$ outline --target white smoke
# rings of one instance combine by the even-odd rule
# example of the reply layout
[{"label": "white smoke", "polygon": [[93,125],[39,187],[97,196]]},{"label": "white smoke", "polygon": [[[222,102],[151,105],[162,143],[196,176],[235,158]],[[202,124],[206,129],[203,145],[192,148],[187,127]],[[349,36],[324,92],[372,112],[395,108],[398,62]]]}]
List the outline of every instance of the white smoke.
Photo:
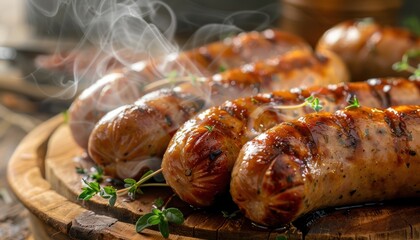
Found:
[{"label": "white smoke", "polygon": [[[273,19],[267,14],[265,10],[277,7],[268,4],[263,12],[260,8],[254,11],[240,11],[227,15],[227,11],[215,10],[205,11],[193,1],[183,1],[185,5],[184,11],[178,12],[178,17],[168,4],[171,1],[141,0],[42,0],[29,0],[30,5],[41,14],[52,18],[61,13],[66,15],[66,19],[76,24],[83,34],[78,43],[71,51],[77,53],[73,55],[63,54],[61,60],[63,64],[73,66],[73,73],[74,79],[56,78],[56,84],[62,87],[63,91],[53,97],[72,98],[82,89],[85,88],[108,73],[110,69],[124,67],[128,69],[136,63],[142,60],[157,61],[162,56],[175,55],[181,51],[205,44],[243,31],[244,27],[255,29],[265,28]],[[180,47],[175,40],[175,33],[177,29],[177,17],[199,29]],[[64,41],[64,36],[59,36],[56,51],[59,56],[65,48],[59,44]],[[203,76],[200,72],[192,67],[188,67],[194,76]],[[208,24],[199,20],[208,21],[222,22],[215,24]],[[165,72],[165,63],[157,70]],[[63,21],[62,30],[66,31],[67,27]],[[251,26],[244,25],[245,22],[252,23]],[[97,51],[88,51],[93,48]],[[189,73],[183,73],[185,77]],[[167,76],[163,72],[162,76]]]}]

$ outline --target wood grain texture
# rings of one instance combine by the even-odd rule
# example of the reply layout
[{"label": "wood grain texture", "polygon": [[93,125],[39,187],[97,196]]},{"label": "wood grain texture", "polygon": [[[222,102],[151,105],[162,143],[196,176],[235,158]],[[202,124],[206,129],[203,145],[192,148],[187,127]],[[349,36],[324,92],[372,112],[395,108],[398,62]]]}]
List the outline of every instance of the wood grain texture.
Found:
[{"label": "wood grain texture", "polygon": [[[147,229],[141,234],[136,233],[133,225],[138,217],[150,211],[154,201],[158,196],[165,200],[174,195],[169,188],[147,188],[137,201],[126,202],[123,197],[118,199],[115,207],[109,207],[106,201],[98,197],[86,202],[78,201],[77,196],[81,190],[81,180],[82,176],[76,173],[75,167],[85,163],[80,161],[83,151],[78,148],[70,136],[69,130],[66,125],[60,125],[62,119],[54,118],[36,129],[22,141],[11,160],[8,171],[9,182],[13,190],[26,207],[49,229],[71,238],[84,239],[161,239],[160,233]],[[171,226],[171,239],[186,238],[223,239],[334,239],[340,238],[349,239],[420,239],[420,207],[417,200],[399,201],[336,210],[322,210],[303,217],[297,221],[289,228],[273,230],[257,227],[240,215],[231,219],[223,217],[221,210],[226,208],[225,203],[210,209],[194,209],[185,204],[178,198],[174,197],[170,205],[181,209],[187,220],[180,226]],[[39,163],[45,163],[45,179],[41,173]],[[39,149],[44,147],[45,152]]]},{"label": "wood grain texture", "polygon": [[[136,233],[134,226],[131,224],[121,222],[108,216],[103,216],[88,210],[81,206],[72,202],[55,191],[51,189],[51,184],[42,176],[39,164],[44,161],[39,161],[43,156],[43,152],[38,149],[42,146],[49,147],[45,143],[58,126],[62,124],[63,120],[61,116],[57,116],[38,127],[24,138],[16,149],[9,162],[8,169],[8,182],[12,190],[17,197],[30,212],[30,216],[33,232],[33,237],[38,240],[51,239],[143,239],[162,239],[161,235],[156,231],[147,229],[141,234]],[[179,239],[179,236],[172,234],[169,239]],[[86,225],[88,215],[92,220]],[[105,226],[103,219],[109,220]],[[185,239],[191,239],[186,236]]]}]

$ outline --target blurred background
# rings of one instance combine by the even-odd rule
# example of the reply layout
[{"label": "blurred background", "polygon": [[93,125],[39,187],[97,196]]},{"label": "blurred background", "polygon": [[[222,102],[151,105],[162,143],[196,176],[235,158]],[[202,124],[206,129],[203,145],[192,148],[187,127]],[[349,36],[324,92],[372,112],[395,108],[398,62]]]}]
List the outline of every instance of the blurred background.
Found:
[{"label": "blurred background", "polygon": [[[32,129],[49,118],[66,110],[75,96],[95,79],[101,76],[98,65],[104,57],[117,56],[119,63],[128,64],[131,59],[118,51],[128,44],[135,43],[142,25],[149,22],[154,23],[162,33],[168,46],[183,50],[210,41],[226,32],[226,28],[237,31],[244,30],[260,30],[270,27],[276,27],[298,34],[314,45],[324,31],[338,22],[352,18],[373,17],[380,23],[407,27],[420,36],[420,0],[273,0],[243,1],[167,0],[159,4],[155,1],[112,1],[118,5],[128,4],[127,12],[121,13],[145,19],[134,23],[125,22],[131,29],[121,28],[118,48],[114,42],[106,42],[110,29],[105,26],[107,19],[95,20],[96,16],[109,13],[101,11],[107,8],[107,1],[63,0],[0,0],[0,183],[0,239],[27,239],[30,235],[24,209],[7,189],[6,174],[7,161],[23,137]],[[50,69],[40,67],[43,55],[58,54],[56,65]],[[82,62],[78,62],[76,68],[72,56],[68,54],[72,49],[84,54]],[[152,9],[152,13],[143,14],[142,8]],[[112,52],[100,52],[108,49],[112,48]]]}]

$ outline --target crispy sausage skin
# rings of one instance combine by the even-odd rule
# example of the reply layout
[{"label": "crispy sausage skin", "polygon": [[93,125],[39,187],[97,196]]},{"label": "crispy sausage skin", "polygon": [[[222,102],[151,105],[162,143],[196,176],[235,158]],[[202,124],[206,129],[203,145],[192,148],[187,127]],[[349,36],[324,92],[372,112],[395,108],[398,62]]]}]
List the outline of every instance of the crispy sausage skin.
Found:
[{"label": "crispy sausage skin", "polygon": [[68,110],[69,118],[68,122],[73,138],[78,145],[84,148],[87,148],[89,136],[97,121],[99,119],[107,112],[125,104],[136,101],[141,95],[140,86],[138,82],[126,78],[120,73],[112,73],[94,83],[91,87],[82,92],[72,104]]},{"label": "crispy sausage skin", "polygon": [[382,26],[369,19],[364,19],[360,20],[351,20],[340,23],[325,32],[318,42],[317,46],[317,50],[324,49],[328,49],[338,54],[346,64],[350,72],[352,81],[358,81],[370,78],[393,76],[409,77],[409,73],[405,72],[397,72],[392,69],[392,66],[395,62],[400,61],[404,53],[410,49],[420,49],[420,38],[411,33],[407,30],[400,28]]},{"label": "crispy sausage skin", "polygon": [[[127,169],[126,164],[134,165],[134,161],[141,159],[161,158],[171,138],[175,132],[183,123],[203,109],[220,104],[228,99],[254,95],[260,91],[312,85],[313,84],[325,85],[348,80],[346,70],[342,62],[333,55],[323,54],[316,54],[304,51],[293,51],[284,55],[259,62],[218,74],[199,83],[185,83],[170,91],[161,90],[147,95],[132,105],[121,108],[106,116],[96,125],[90,136],[88,150],[90,157],[99,165],[104,167],[106,173],[112,176],[122,178],[138,176],[134,170],[128,175],[117,169]],[[193,104],[200,103],[186,111],[184,105]],[[130,142],[121,146],[121,142]],[[146,144],[139,144],[140,140]]]},{"label": "crispy sausage skin", "polygon": [[314,111],[308,107],[304,107],[291,110],[277,110],[277,106],[294,105],[301,103],[308,97],[312,95],[319,98],[321,103],[324,107],[322,111],[333,112],[348,105],[348,100],[355,95],[363,106],[368,106],[380,108],[385,108],[393,105],[414,104],[420,104],[420,82],[403,79],[372,79],[366,82],[345,83],[323,87],[312,87],[305,89],[296,89],[272,92],[225,102],[223,105],[211,108],[188,121],[175,133],[164,155],[162,165],[164,175],[167,182],[181,199],[195,206],[210,206],[218,195],[227,191],[229,185],[232,169],[240,150],[245,143],[257,135],[281,122],[298,118]]},{"label": "crispy sausage skin", "polygon": [[311,52],[311,47],[300,38],[294,35],[284,32],[271,29],[260,32],[254,32],[242,33],[233,37],[188,51],[170,55],[155,61],[140,61],[127,68],[119,69],[108,75],[82,92],[80,96],[74,100],[69,110],[69,121],[71,128],[71,132],[78,145],[87,150],[88,138],[94,126],[98,121],[102,117],[108,112],[120,106],[132,103],[146,93],[143,90],[146,85],[156,80],[163,78],[172,71],[176,71],[178,76],[188,76],[190,73],[198,76],[210,76],[219,72],[221,68],[228,69],[241,66],[241,65],[274,56],[280,55],[293,50],[298,50]]},{"label": "crispy sausage skin", "polygon": [[297,120],[282,123],[270,129],[244,145],[232,171],[231,192],[233,199],[248,218],[258,223],[271,226],[288,223],[310,211],[330,206],[340,206],[368,202],[420,196],[420,109],[419,105],[406,105],[381,110],[366,107],[352,108],[331,113],[326,112],[309,114]]}]

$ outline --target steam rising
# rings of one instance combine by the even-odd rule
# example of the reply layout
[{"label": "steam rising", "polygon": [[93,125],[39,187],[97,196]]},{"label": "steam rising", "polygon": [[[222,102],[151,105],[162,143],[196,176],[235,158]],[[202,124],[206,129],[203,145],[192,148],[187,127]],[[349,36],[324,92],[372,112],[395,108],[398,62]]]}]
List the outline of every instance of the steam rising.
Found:
[{"label": "steam rising", "polygon": [[[59,85],[67,87],[63,94],[71,88],[83,87],[89,86],[95,81],[108,73],[116,64],[128,67],[139,60],[148,59],[153,60],[160,56],[178,52],[178,46],[172,42],[176,26],[175,16],[172,11],[165,3],[156,1],[135,1],[131,0],[121,1],[114,1],[96,0],[82,1],[74,0],[48,1],[32,0],[31,5],[42,14],[49,17],[54,17],[59,13],[59,9],[64,9],[64,14],[77,24],[83,33],[83,37],[71,52],[84,52],[88,48],[96,47],[97,51],[90,51],[90,54],[62,55],[61,63],[73,66],[74,81],[62,81]],[[59,46],[62,40],[61,35],[58,40],[58,45],[56,50],[59,54],[63,52],[64,46]],[[75,89],[71,93],[76,94]],[[66,26],[62,25],[64,31]]]},{"label": "steam rising", "polygon": [[[63,36],[59,36],[56,52],[60,57],[61,64],[73,66],[74,79],[55,79],[64,89],[59,96],[52,97],[72,98],[78,92],[104,76],[113,69],[124,69],[134,71],[139,67],[138,63],[142,60],[157,62],[163,56],[177,55],[180,51],[198,46],[241,32],[242,28],[236,26],[244,22],[243,20],[252,16],[253,29],[260,29],[266,27],[271,20],[269,15],[261,11],[240,11],[226,17],[223,12],[211,12],[197,11],[198,8],[193,1],[183,2],[188,5],[187,12],[181,13],[181,18],[186,22],[200,21],[200,19],[213,18],[218,19],[225,17],[223,24],[208,24],[198,29],[182,48],[176,44],[174,39],[177,21],[173,10],[165,2],[150,0],[122,0],[118,1],[110,0],[59,0],[55,1],[43,0],[30,0],[31,6],[42,14],[48,17],[54,17],[58,14],[63,14],[78,26],[83,34],[78,43],[71,51],[77,54],[61,54],[66,47],[60,45]],[[204,75],[192,66],[179,66],[182,72],[182,76],[194,75],[200,77]],[[166,64],[160,64],[155,68],[164,78],[168,73]],[[63,23],[62,28],[64,32],[67,26]],[[97,51],[91,51],[92,45]],[[274,6],[267,6],[268,9]]]}]

